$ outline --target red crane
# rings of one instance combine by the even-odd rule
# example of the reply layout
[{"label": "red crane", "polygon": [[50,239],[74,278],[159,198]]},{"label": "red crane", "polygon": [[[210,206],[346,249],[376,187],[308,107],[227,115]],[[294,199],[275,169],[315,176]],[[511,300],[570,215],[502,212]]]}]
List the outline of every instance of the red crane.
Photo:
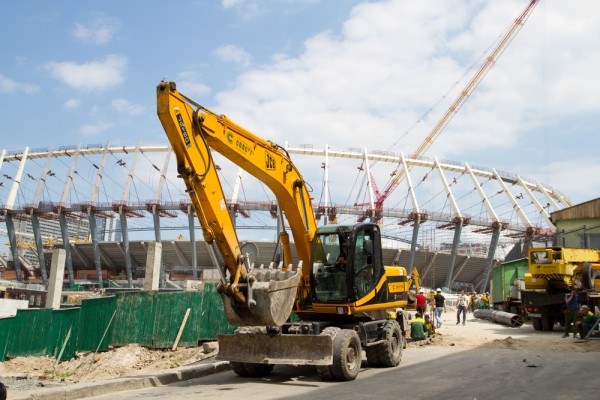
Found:
[{"label": "red crane", "polygon": [[[459,95],[447,111],[420,145],[410,158],[415,159],[421,157],[431,145],[456,114],[460,108],[492,67],[522,27],[539,1],[540,0],[532,0],[529,4],[514,22],[485,61]],[[397,187],[404,177],[407,171],[401,169],[393,178],[382,193],[376,193],[376,199],[374,202],[374,210],[368,210],[368,214],[376,223],[380,223],[383,216],[383,203]],[[412,165],[408,165],[409,171]]]}]

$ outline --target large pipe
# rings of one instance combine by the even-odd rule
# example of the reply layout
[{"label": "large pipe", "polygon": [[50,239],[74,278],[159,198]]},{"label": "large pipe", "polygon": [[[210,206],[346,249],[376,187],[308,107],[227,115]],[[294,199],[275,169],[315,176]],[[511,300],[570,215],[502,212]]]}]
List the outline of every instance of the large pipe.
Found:
[{"label": "large pipe", "polygon": [[524,324],[522,318],[520,315],[489,309],[478,309],[474,310],[473,314],[476,318],[492,320],[492,321],[513,327],[520,327]]}]

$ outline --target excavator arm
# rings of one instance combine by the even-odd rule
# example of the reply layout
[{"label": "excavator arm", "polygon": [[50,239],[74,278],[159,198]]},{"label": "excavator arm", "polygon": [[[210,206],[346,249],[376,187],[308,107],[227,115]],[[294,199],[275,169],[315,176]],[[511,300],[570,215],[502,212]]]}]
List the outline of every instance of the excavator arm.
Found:
[{"label": "excavator arm", "polygon": [[[284,149],[272,142],[264,140],[234,123],[223,115],[218,115],[194,102],[177,91],[175,83],[162,81],[157,87],[157,112],[176,156],[178,173],[184,181],[202,229],[205,241],[210,244],[216,244],[229,274],[229,279],[222,279],[219,290],[223,297],[227,319],[235,326],[279,326],[287,320],[295,301],[297,306],[308,302],[310,295],[310,249],[316,226],[311,200],[304,180]],[[281,208],[287,219],[296,247],[299,263],[295,272],[292,267],[292,258],[287,232],[282,231],[280,238],[284,251],[284,267],[255,269],[248,263],[242,251],[212,156],[210,151],[216,151],[264,183],[275,195]]]}]

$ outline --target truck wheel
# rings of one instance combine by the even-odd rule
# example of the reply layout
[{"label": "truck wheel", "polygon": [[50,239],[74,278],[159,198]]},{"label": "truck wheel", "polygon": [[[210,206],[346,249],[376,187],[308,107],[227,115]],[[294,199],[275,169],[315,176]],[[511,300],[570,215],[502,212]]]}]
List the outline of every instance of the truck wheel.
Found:
[{"label": "truck wheel", "polygon": [[235,362],[231,361],[230,364],[233,370],[238,376],[245,377],[260,377],[268,375],[272,372],[274,366],[271,364],[245,363],[241,362]]},{"label": "truck wheel", "polygon": [[[330,380],[334,379],[334,377],[332,369],[332,365],[327,365],[323,366],[318,366],[316,367],[319,377],[323,380]],[[341,329],[337,327],[327,327],[322,331],[321,335],[330,335],[333,339]]]},{"label": "truck wheel", "polygon": [[541,319],[542,329],[544,331],[552,331],[553,329],[554,324],[554,320],[551,315],[543,314]]},{"label": "truck wheel", "polygon": [[370,366],[394,367],[400,364],[404,342],[400,327],[395,320],[390,320],[383,326],[383,338],[385,342],[366,348],[367,360]]},{"label": "truck wheel", "polygon": [[334,378],[341,381],[347,381],[354,380],[357,376],[360,369],[362,358],[362,352],[360,340],[358,334],[353,330],[344,329],[337,333],[334,338],[333,345],[333,361],[332,370]]},{"label": "truck wheel", "polygon": [[582,275],[582,282],[584,289],[591,290],[595,290],[595,277],[596,273],[591,263],[588,262],[583,264]]},{"label": "truck wheel", "polygon": [[541,331],[542,329],[542,322],[541,318],[531,318],[533,328],[537,331]]}]

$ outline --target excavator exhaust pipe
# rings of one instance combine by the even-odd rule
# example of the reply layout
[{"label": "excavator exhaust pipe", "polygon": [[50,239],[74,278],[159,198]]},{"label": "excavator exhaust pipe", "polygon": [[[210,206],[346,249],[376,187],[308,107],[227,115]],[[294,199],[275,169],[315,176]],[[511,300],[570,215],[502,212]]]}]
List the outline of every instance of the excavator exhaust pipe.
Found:
[{"label": "excavator exhaust pipe", "polygon": [[300,280],[301,266],[293,270],[289,267],[286,271],[275,268],[261,268],[250,271],[248,275],[248,289],[247,293],[248,301],[244,304],[235,303],[227,294],[220,291],[224,306],[225,315],[230,324],[236,326],[280,326],[287,321],[293,307]]}]

